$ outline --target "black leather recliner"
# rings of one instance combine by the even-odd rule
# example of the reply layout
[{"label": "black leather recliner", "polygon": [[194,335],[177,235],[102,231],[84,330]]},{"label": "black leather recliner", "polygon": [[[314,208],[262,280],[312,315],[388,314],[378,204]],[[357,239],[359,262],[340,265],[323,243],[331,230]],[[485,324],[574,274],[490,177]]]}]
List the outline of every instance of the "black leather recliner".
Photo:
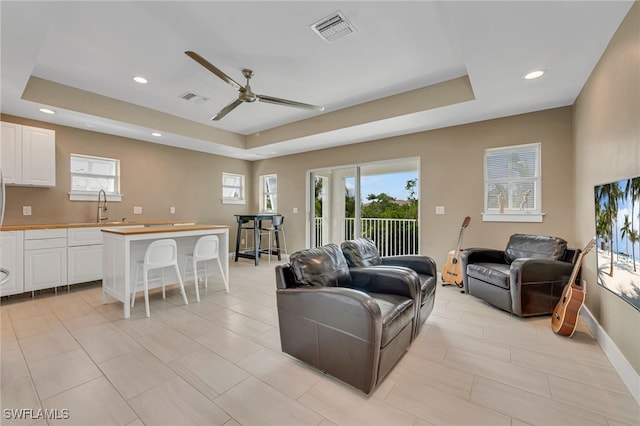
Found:
[{"label": "black leather recliner", "polygon": [[415,317],[414,295],[417,277],[413,271],[384,270],[369,268],[359,268],[350,270],[340,248],[335,243],[323,247],[304,250],[291,254],[290,263],[276,266],[277,303],[281,345],[284,352],[368,394],[381,382],[408,348],[412,340]]},{"label": "black leather recliner", "polygon": [[416,320],[413,339],[419,334],[423,325],[433,309],[437,284],[437,269],[435,261],[430,257],[418,255],[405,255],[381,257],[375,243],[367,238],[358,238],[341,243],[341,248],[350,268],[359,267],[396,268],[407,268],[413,270],[418,276],[420,286],[418,292],[419,296],[413,302],[420,307],[416,311]]},{"label": "black leather recliner", "polygon": [[463,278],[464,292],[475,296],[499,308],[522,317],[526,316],[551,314],[569,280],[580,250],[567,248],[567,242],[562,238],[524,234],[513,234],[504,250],[473,248],[464,250],[461,255],[461,266]]}]

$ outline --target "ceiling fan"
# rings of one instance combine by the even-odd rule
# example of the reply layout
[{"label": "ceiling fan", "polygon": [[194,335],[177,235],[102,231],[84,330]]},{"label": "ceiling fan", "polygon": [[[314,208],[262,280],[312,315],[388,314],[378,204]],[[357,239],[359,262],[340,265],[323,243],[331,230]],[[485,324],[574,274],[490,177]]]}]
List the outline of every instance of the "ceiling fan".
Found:
[{"label": "ceiling fan", "polygon": [[250,87],[249,81],[254,74],[252,70],[243,68],[242,72],[247,81],[245,86],[241,85],[219,69],[198,54],[192,51],[187,51],[184,53],[197,62],[234,88],[239,91],[238,99],[234,100],[219,111],[211,120],[218,121],[242,103],[247,102],[251,103],[257,100],[263,102],[271,103],[279,105],[288,106],[317,111],[323,111],[324,107],[265,95],[255,94]]}]

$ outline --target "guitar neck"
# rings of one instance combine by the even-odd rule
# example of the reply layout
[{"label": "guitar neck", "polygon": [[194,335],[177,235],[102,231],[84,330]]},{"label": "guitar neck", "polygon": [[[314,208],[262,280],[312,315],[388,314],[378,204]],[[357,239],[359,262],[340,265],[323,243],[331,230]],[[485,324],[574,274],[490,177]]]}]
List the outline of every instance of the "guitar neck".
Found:
[{"label": "guitar neck", "polygon": [[459,237],[454,254],[455,252],[456,256],[460,249],[463,235],[464,229],[464,227],[460,229]]},{"label": "guitar neck", "polygon": [[569,280],[569,284],[573,286],[578,285],[575,281],[576,281],[577,276],[581,267],[583,256],[584,258],[584,252],[581,252],[579,255],[575,265],[572,271],[572,273]]},{"label": "guitar neck", "polygon": [[571,274],[570,279],[568,283],[573,286],[579,286],[575,281],[580,270],[583,259],[586,254],[592,249],[596,242],[594,237],[584,248],[580,253]]}]

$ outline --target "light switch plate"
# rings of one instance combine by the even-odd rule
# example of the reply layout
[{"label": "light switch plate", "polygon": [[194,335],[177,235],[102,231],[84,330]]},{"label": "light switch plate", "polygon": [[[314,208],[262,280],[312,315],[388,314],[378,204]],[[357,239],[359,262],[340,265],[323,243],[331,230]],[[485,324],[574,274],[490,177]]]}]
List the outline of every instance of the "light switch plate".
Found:
[{"label": "light switch plate", "polygon": [[175,214],[175,207],[170,207],[170,214]]},{"label": "light switch plate", "polygon": [[134,207],[133,210],[133,214],[142,214],[142,207]]},{"label": "light switch plate", "polygon": [[438,215],[444,215],[445,213],[445,206],[436,206],[435,209],[435,214]]},{"label": "light switch plate", "polygon": [[298,208],[296,207],[294,207],[292,211],[293,214],[297,214],[298,212]]},{"label": "light switch plate", "polygon": [[30,206],[23,206],[23,215],[27,216],[32,215],[32,207]]}]

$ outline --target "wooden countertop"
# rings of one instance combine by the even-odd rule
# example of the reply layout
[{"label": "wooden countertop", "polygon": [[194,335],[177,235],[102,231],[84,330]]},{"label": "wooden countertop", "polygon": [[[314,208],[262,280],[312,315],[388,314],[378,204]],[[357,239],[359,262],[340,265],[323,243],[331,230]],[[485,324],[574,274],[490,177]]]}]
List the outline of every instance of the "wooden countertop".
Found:
[{"label": "wooden countertop", "polygon": [[181,224],[191,223],[195,223],[195,221],[145,221],[143,222],[119,222],[87,223],[69,223],[47,224],[34,224],[12,225],[3,225],[0,229],[2,231],[38,230],[47,229],[81,228],[96,227],[108,227],[131,226],[149,226]]},{"label": "wooden countertop", "polygon": [[167,226],[157,226],[134,228],[105,228],[101,230],[103,232],[127,236],[128,235],[151,234],[156,233],[183,232],[205,230],[227,229],[230,227],[223,225],[206,225],[183,225],[175,226],[171,225]]}]

